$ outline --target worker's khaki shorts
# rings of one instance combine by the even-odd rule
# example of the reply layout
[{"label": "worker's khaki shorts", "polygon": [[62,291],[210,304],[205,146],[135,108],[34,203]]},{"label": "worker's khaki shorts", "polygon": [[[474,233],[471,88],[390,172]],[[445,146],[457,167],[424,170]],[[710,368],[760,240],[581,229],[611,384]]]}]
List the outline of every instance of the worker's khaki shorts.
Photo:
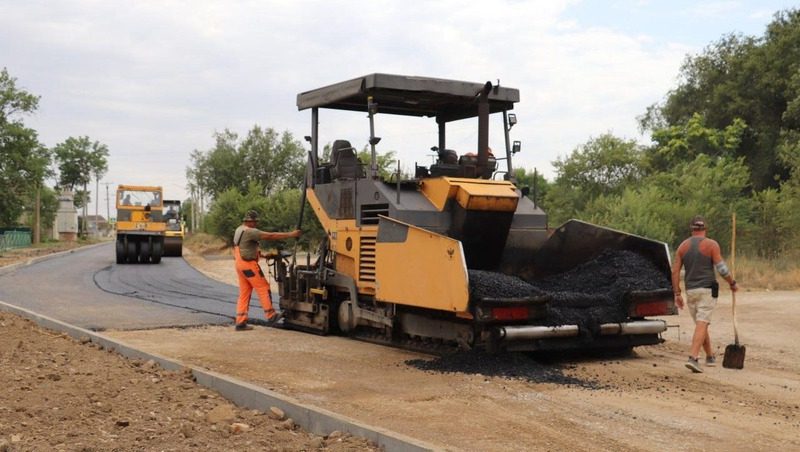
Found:
[{"label": "worker's khaki shorts", "polygon": [[712,290],[709,288],[699,288],[697,289],[691,289],[687,290],[687,298],[686,302],[691,316],[695,322],[700,321],[710,323],[713,311],[716,305],[717,299],[712,297]]}]

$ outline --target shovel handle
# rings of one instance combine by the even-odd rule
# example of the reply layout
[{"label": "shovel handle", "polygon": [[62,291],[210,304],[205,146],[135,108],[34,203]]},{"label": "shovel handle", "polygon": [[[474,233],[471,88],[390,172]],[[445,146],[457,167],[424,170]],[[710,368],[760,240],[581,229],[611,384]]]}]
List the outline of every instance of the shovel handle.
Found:
[{"label": "shovel handle", "polygon": [[735,341],[736,346],[739,346],[738,327],[737,319],[736,314],[736,296],[735,292],[732,292],[732,312],[733,322]]},{"label": "shovel handle", "polygon": [[[731,250],[731,266],[730,270],[731,278],[735,280],[735,253],[736,231],[736,213],[732,212],[732,227]],[[738,330],[738,326],[736,314],[736,292],[731,290],[732,300],[732,315],[734,330],[735,342],[736,346],[739,346]]]}]

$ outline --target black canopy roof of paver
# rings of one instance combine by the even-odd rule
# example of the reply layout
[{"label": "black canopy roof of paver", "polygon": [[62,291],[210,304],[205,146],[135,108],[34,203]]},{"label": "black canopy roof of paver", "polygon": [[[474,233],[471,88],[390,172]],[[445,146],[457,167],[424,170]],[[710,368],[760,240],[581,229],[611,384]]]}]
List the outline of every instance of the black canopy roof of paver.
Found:
[{"label": "black canopy roof of paver", "polygon": [[[450,121],[478,116],[477,94],[483,89],[485,83],[479,83],[424,77],[375,73],[298,94],[297,99],[298,110],[313,108],[323,108],[358,111],[367,111],[367,100],[370,95],[378,105],[378,112],[399,115],[439,117],[445,121]],[[494,113],[513,109],[513,104],[519,101],[519,90],[512,88],[494,86],[489,95],[490,112]]]}]

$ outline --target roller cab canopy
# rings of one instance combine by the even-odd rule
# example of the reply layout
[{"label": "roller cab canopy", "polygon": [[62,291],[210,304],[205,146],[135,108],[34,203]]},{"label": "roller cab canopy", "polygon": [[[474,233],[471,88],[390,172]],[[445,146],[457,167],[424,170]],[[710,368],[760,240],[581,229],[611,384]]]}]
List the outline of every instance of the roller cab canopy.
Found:
[{"label": "roller cab canopy", "polygon": [[[478,95],[487,84],[425,77],[376,73],[297,94],[297,109],[322,108],[367,112],[368,108],[368,98],[372,97],[380,113],[427,117],[436,117],[440,121],[446,122],[478,116]],[[493,86],[487,97],[491,114],[513,109],[513,104],[519,101],[519,90],[512,88]]]}]

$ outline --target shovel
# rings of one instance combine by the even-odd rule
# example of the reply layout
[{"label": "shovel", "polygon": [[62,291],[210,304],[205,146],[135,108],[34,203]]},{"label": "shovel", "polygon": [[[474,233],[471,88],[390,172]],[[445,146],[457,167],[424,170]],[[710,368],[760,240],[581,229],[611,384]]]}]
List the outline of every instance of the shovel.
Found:
[{"label": "shovel", "polygon": [[[736,292],[732,291],[732,313],[735,339],[734,343],[726,346],[723,362],[723,367],[733,369],[743,369],[746,351],[746,347],[739,343],[737,319],[736,316]],[[732,231],[731,254],[731,277],[734,278],[735,248],[736,226],[736,220],[735,213],[732,214]]]}]

